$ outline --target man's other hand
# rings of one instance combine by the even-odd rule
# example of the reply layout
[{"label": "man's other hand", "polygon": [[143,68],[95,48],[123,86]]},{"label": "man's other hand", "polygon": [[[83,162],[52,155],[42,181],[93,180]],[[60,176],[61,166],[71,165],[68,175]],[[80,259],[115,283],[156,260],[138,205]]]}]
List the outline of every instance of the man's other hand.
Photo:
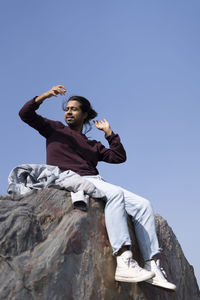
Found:
[{"label": "man's other hand", "polygon": [[107,137],[111,135],[112,134],[112,130],[109,123],[105,118],[104,120],[96,121],[94,121],[94,123],[97,129],[101,130],[105,132],[105,136]]}]

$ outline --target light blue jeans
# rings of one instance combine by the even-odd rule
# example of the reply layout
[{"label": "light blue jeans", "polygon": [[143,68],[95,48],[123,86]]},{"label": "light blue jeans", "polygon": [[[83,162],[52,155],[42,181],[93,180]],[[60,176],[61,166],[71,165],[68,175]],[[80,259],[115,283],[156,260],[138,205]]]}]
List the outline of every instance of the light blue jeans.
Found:
[{"label": "light blue jeans", "polygon": [[131,216],[134,226],[136,236],[141,253],[143,257],[144,261],[151,259],[152,257],[160,252],[155,226],[154,212],[153,211],[150,203],[148,200],[137,195],[118,186],[108,183],[103,180],[101,176],[97,175],[93,176],[82,176],[86,179],[92,182],[94,185],[105,193],[107,199],[105,209],[105,218],[106,226],[110,242],[113,250],[113,254],[116,254],[120,248],[124,245],[131,245],[131,241],[128,228],[127,219],[127,214]]}]

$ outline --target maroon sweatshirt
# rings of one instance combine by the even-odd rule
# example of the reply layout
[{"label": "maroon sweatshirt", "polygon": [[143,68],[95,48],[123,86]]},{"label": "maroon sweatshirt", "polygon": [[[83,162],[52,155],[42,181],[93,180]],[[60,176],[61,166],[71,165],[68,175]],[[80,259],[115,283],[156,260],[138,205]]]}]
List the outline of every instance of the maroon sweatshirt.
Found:
[{"label": "maroon sweatshirt", "polygon": [[107,148],[99,142],[95,140],[90,140],[83,134],[71,129],[69,127],[58,121],[54,121],[44,118],[35,112],[39,108],[40,104],[37,103],[34,98],[26,103],[22,108],[19,113],[22,120],[35,129],[43,136],[46,138],[46,164],[58,166],[62,171],[71,170],[82,176],[87,175],[97,175],[98,171],[96,168],[98,161],[104,161],[110,163],[123,163],[126,159],[126,153],[118,135],[113,133],[107,138],[110,148]]}]

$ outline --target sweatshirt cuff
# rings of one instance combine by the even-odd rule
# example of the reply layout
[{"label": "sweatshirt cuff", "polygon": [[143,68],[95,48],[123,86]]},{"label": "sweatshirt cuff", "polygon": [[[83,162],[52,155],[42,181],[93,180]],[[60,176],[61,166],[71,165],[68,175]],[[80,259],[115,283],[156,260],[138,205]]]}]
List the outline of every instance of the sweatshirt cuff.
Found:
[{"label": "sweatshirt cuff", "polygon": [[36,109],[38,109],[40,105],[41,104],[35,101],[35,99],[39,96],[35,96],[34,98],[27,102]]},{"label": "sweatshirt cuff", "polygon": [[112,139],[119,136],[117,135],[119,134],[115,134],[112,130],[112,134],[109,136],[105,138],[108,140],[106,141],[111,142]]}]

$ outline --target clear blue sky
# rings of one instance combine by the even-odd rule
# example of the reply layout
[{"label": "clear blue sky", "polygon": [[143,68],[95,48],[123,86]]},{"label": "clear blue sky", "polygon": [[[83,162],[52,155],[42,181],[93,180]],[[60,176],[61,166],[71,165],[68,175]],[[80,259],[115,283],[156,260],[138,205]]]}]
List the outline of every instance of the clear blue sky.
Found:
[{"label": "clear blue sky", "polygon": [[[64,84],[68,90],[68,95],[79,94],[88,97],[99,114],[99,119],[105,118],[109,120],[114,131],[120,134],[123,143],[127,151],[128,159],[126,163],[121,165],[108,165],[101,163],[98,168],[105,179],[128,189],[151,200],[154,210],[165,218],[175,233],[189,262],[194,266],[196,276],[200,282],[199,254],[200,250],[199,229],[200,193],[199,184],[200,160],[199,156],[200,150],[200,103],[200,0],[170,0],[166,1],[132,0],[123,1],[115,0],[84,0],[46,0],[40,1],[9,0],[0,2],[0,15],[1,45],[0,49],[1,69],[1,109],[0,113],[1,135],[1,155],[0,194],[6,194],[8,173],[17,165],[24,163],[45,163],[45,141],[39,134],[22,122],[18,116],[18,111],[27,100],[46,91],[56,84]],[[63,121],[63,113],[61,109],[62,96],[45,102],[40,108],[39,113],[51,119]],[[94,128],[89,135],[105,143],[103,133]]]}]

